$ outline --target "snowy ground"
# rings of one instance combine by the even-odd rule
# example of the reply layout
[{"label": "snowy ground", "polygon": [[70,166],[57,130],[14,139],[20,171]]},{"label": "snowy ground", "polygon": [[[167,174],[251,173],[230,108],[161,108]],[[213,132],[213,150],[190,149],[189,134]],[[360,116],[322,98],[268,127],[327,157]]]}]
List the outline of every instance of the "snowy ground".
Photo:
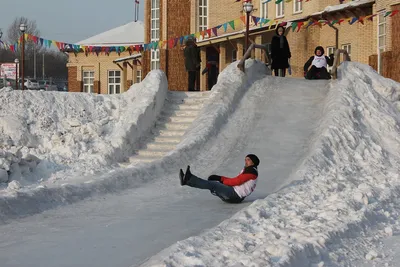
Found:
[{"label": "snowy ground", "polygon": [[[222,73],[208,103],[181,144],[161,161],[124,170],[118,169],[89,184],[69,186],[55,190],[38,190],[44,195],[36,194],[35,202],[28,205],[17,200],[32,200],[28,186],[22,194],[16,189],[16,193],[1,203],[0,211],[5,225],[0,226],[1,236],[0,260],[4,266],[137,266],[150,257],[142,266],[356,266],[390,264],[399,255],[384,246],[396,244],[400,210],[396,203],[399,193],[400,130],[398,105],[400,85],[381,77],[366,66],[353,63],[344,63],[340,68],[339,80],[329,82],[265,77],[265,65],[247,61],[248,77],[240,73],[233,64]],[[234,176],[242,167],[244,154],[255,152],[261,159],[259,183],[255,192],[245,203],[238,205],[226,205],[206,192],[178,186],[177,169],[191,163],[194,172],[204,177],[214,172]],[[132,188],[113,195],[96,196],[91,199],[15,221],[8,220],[27,209],[29,213],[36,213],[52,206],[52,202],[69,202],[70,198],[80,199],[93,195],[90,190],[102,193],[119,191],[124,188]],[[161,92],[162,75],[158,75],[158,88],[153,87],[153,97]],[[23,132],[27,123],[11,123]],[[98,153],[101,160],[110,153]],[[54,257],[43,257],[43,250]],[[157,112],[152,112],[149,118],[153,120]],[[151,103],[151,95],[143,108]],[[391,235],[395,236],[382,241],[383,237]],[[121,140],[114,148],[125,143]],[[23,138],[19,142],[31,142]],[[3,191],[10,194],[11,188]]]}]

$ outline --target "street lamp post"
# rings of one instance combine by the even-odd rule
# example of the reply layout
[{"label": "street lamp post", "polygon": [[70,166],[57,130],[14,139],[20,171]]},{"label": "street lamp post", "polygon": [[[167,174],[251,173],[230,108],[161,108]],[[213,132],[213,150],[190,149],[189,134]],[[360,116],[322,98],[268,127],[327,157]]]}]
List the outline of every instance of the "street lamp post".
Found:
[{"label": "street lamp post", "polygon": [[19,61],[17,57],[15,60],[16,68],[16,75],[15,79],[16,83],[16,88],[18,91],[18,86],[19,88],[18,83],[18,65]]},{"label": "street lamp post", "polygon": [[22,33],[22,41],[21,58],[21,76],[22,86],[22,90],[24,90],[24,74],[25,60],[24,56],[25,57],[24,53],[25,51],[25,32],[27,28],[27,25],[23,23],[21,24],[20,25],[20,30]]},{"label": "street lamp post", "polygon": [[252,0],[248,0],[244,2],[243,7],[243,8],[246,13],[246,33],[245,42],[245,46],[246,52],[249,47],[249,24],[250,18],[249,20],[250,14],[253,10],[253,5],[251,1]]}]

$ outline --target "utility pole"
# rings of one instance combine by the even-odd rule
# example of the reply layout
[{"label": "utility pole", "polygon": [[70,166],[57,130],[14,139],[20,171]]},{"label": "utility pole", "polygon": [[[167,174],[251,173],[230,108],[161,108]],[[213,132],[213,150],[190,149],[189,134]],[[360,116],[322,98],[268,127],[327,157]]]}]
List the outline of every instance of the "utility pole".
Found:
[{"label": "utility pole", "polygon": [[45,54],[43,51],[42,64],[42,78],[44,81],[45,77],[45,60],[44,62],[45,58]]},{"label": "utility pole", "polygon": [[139,6],[139,0],[135,0],[135,20],[133,21],[137,22],[138,20]]},{"label": "utility pole", "polygon": [[36,73],[37,74],[36,70],[37,66],[36,55],[36,48],[34,44],[33,48],[34,60],[34,77],[35,81],[37,77]]}]

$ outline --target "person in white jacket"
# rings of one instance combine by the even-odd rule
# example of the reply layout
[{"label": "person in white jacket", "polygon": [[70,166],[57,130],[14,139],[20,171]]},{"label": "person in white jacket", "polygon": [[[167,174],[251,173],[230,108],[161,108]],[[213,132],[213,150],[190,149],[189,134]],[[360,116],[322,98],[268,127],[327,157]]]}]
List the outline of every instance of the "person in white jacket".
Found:
[{"label": "person in white jacket", "polygon": [[225,176],[213,175],[209,176],[207,180],[197,177],[190,172],[190,166],[187,166],[186,173],[180,168],[180,182],[182,186],[187,185],[194,188],[210,190],[211,193],[219,197],[224,201],[230,203],[240,203],[249,195],[253,192],[256,186],[258,175],[258,170],[257,168],[260,162],[257,156],[253,154],[250,154],[245,157],[245,166],[237,177],[231,178]]},{"label": "person in white jacket", "polygon": [[[324,50],[322,46],[317,46],[315,49],[315,55],[311,57],[310,58],[305,64],[304,67],[304,77],[307,79],[331,79],[331,76],[327,70],[327,65],[331,66],[333,65],[334,57],[332,53],[328,58],[328,56],[324,56]],[[308,68],[311,66],[311,69]]]}]

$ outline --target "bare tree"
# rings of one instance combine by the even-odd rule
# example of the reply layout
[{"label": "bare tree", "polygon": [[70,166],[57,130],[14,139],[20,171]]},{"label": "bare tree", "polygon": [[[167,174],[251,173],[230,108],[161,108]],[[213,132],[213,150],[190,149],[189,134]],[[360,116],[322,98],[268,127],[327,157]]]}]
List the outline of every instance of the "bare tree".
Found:
[{"label": "bare tree", "polygon": [[23,17],[18,17],[14,19],[14,20],[7,30],[7,38],[9,42],[13,44],[17,42],[19,39],[21,35],[20,28],[20,26],[22,23],[28,26],[27,27],[26,33],[31,34],[37,36],[39,36],[40,32],[37,27],[36,21],[32,20],[27,19],[29,18]]}]

